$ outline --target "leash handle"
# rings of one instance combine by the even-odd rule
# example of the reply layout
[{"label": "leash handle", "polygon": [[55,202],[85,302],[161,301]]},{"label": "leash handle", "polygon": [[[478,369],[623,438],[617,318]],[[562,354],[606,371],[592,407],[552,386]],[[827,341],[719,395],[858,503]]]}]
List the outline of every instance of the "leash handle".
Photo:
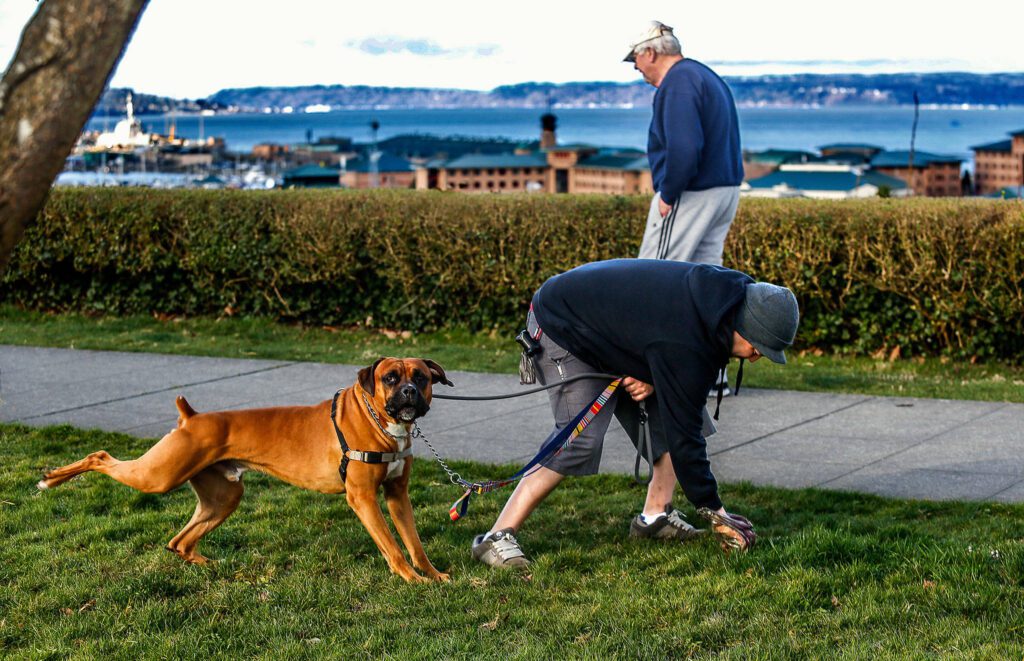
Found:
[{"label": "leash handle", "polygon": [[[651,437],[648,421],[648,415],[646,411],[646,401],[640,401],[639,404],[637,451],[634,469],[634,478],[637,483],[643,486],[649,485],[653,477],[653,453]],[[648,465],[648,473],[646,479],[641,480],[640,473],[640,465],[643,454],[641,450],[641,442],[646,448],[646,457]]]}]

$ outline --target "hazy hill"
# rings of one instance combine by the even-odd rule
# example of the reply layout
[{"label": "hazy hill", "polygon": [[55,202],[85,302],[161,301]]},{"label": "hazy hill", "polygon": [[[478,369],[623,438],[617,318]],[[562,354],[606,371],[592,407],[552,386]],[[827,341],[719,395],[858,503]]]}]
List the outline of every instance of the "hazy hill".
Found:
[{"label": "hazy hill", "polygon": [[[188,112],[206,109],[245,111],[279,110],[290,106],[298,112],[310,105],[326,105],[336,108],[398,107],[411,108],[463,107],[472,108],[499,107],[574,107],[648,105],[654,89],[644,83],[580,82],[561,84],[531,82],[498,87],[490,91],[331,85],[292,87],[260,87],[222,90],[204,99],[184,100],[134,93],[135,110],[140,113],[163,113],[173,108]],[[923,104],[960,105],[1024,105],[1024,73],[978,74],[953,72],[932,74],[836,75],[804,74],[726,78],[738,103],[745,105],[818,105],[911,104],[915,90]],[[111,89],[106,92],[96,110],[97,114],[123,114],[125,89]]]}]

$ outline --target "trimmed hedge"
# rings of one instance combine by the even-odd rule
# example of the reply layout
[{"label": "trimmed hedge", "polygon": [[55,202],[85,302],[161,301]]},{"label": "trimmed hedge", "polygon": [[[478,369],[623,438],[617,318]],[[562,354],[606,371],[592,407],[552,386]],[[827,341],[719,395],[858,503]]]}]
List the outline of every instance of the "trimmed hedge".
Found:
[{"label": "trimmed hedge", "polygon": [[[340,325],[361,323],[419,330],[455,325],[512,330],[520,325],[531,295],[546,278],[584,262],[636,255],[649,200],[641,197],[596,196],[484,195],[402,191],[164,191],[107,189],[57,189],[19,246],[3,279],[0,300],[35,309],[76,310],[116,314],[139,313],[264,315],[310,323]],[[857,354],[899,348],[902,355],[929,354],[1019,362],[1024,354],[1024,205],[1009,201],[927,199],[836,201],[744,199],[726,246],[725,265],[794,289],[804,311],[799,344]]]}]

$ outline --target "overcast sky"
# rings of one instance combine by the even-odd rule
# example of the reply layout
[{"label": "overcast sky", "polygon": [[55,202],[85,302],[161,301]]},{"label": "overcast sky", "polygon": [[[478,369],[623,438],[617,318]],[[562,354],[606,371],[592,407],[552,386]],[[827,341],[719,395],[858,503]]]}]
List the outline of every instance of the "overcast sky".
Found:
[{"label": "overcast sky", "polygon": [[[487,90],[500,85],[532,81],[638,81],[631,66],[620,61],[633,37],[653,18],[675,27],[686,55],[710,64],[723,75],[805,72],[843,72],[968,71],[975,72],[1024,71],[1024,54],[1020,36],[1024,27],[1024,2],[985,0],[861,0],[841,3],[824,0],[734,0],[730,2],[654,1],[645,3],[562,0],[518,0],[512,3],[472,0],[356,2],[352,0],[151,0],[111,84],[174,97],[204,97],[222,88],[324,84],[442,87]],[[0,56],[6,64],[15,52],[22,27],[36,9],[36,0],[0,0]]]}]

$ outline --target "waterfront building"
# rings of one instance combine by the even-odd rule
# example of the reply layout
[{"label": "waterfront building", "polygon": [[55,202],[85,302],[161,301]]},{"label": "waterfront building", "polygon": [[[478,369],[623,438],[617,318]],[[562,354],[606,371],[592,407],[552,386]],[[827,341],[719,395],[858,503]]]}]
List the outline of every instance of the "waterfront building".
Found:
[{"label": "waterfront building", "polygon": [[414,188],[416,183],[416,175],[417,169],[410,161],[386,152],[377,152],[376,169],[368,153],[354,159],[346,161],[342,166],[340,177],[340,184],[347,188],[363,189],[372,188]]},{"label": "waterfront building", "polygon": [[544,154],[534,153],[530,154],[468,154],[448,161],[439,160],[428,163],[417,183],[417,188],[432,188],[470,192],[517,192],[546,190],[548,162]]},{"label": "waterfront building", "polygon": [[759,178],[777,170],[783,165],[808,162],[818,156],[808,151],[781,149],[769,149],[761,151],[743,151],[743,163],[745,178],[750,180]]},{"label": "waterfront building", "polygon": [[653,190],[648,162],[644,152],[582,144],[558,145],[556,137],[556,117],[549,113],[541,117],[541,141],[532,145],[519,145],[512,153],[496,154],[467,154],[451,159],[437,159],[427,162],[417,177],[416,188],[432,188],[470,192],[512,193],[520,192],[632,194],[652,194]]},{"label": "waterfront building", "polygon": [[285,158],[288,154],[290,150],[288,146],[275,143],[262,143],[254,146],[251,153],[253,157],[260,160],[269,161]]},{"label": "waterfront building", "polygon": [[1006,188],[1015,188],[1024,186],[1024,129],[1011,133],[1011,139],[970,147],[974,152],[976,193],[981,196],[999,192]]},{"label": "waterfront building", "polygon": [[308,164],[283,172],[282,188],[340,188],[340,170],[336,167],[328,167],[312,164]]},{"label": "waterfront building", "polygon": [[868,162],[877,154],[885,150],[884,148],[876,145],[861,143],[833,143],[817,147],[823,160],[830,158],[841,160],[848,160],[853,156],[860,157],[860,162]]},{"label": "waterfront building", "polygon": [[842,164],[807,163],[782,165],[778,170],[762,177],[742,182],[741,195],[745,197],[759,197],[776,198],[803,197],[817,199],[843,199],[875,197],[881,194],[904,198],[909,192],[907,185],[900,179],[867,169],[862,166],[853,166]]},{"label": "waterfront building", "polygon": [[95,149],[100,150],[131,150],[137,148],[146,148],[156,141],[156,136],[145,132],[139,119],[134,116],[132,95],[129,91],[126,97],[126,117],[117,122],[113,131],[100,132],[95,139]]},{"label": "waterfront building", "polygon": [[908,184],[913,195],[931,197],[959,197],[963,195],[963,188],[961,182],[961,169],[962,159],[954,156],[935,154],[923,151],[914,151],[912,160],[910,151],[883,151],[873,156],[870,162],[871,170],[902,180]]},{"label": "waterfront building", "polygon": [[[469,154],[499,154],[524,153],[537,150],[539,144],[535,141],[526,143],[502,138],[484,138],[464,136],[438,136],[423,134],[401,134],[377,141],[377,149],[415,162],[424,163],[430,160],[445,159],[453,159]],[[371,149],[370,145],[356,145],[361,150]]]}]

